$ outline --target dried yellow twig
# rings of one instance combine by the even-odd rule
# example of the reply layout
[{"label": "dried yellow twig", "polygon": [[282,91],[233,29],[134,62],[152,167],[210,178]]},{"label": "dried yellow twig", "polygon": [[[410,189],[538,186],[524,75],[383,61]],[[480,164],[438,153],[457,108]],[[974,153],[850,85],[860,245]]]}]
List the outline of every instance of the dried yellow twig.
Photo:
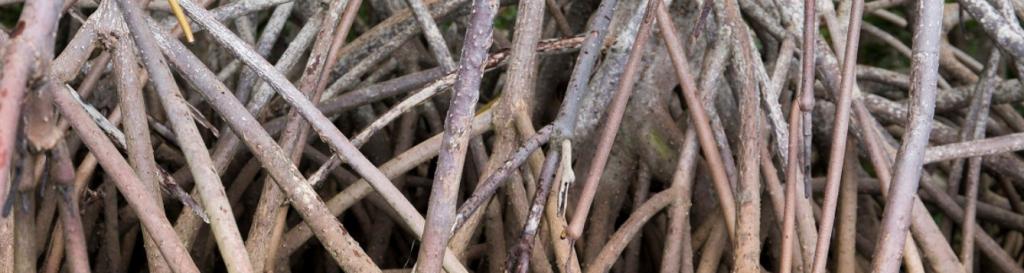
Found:
[{"label": "dried yellow twig", "polygon": [[177,0],[168,0],[174,14],[186,38],[186,41],[191,45],[194,41],[194,37],[191,28],[183,11]]}]

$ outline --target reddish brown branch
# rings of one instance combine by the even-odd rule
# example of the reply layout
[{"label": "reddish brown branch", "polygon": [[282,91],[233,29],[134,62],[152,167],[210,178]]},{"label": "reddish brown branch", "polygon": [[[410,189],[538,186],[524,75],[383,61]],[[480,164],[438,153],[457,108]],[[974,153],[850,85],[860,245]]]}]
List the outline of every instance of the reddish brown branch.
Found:
[{"label": "reddish brown branch", "polygon": [[609,107],[608,113],[601,131],[597,150],[592,159],[591,167],[586,177],[586,181],[571,222],[566,231],[568,237],[577,240],[581,238],[584,226],[600,180],[617,133],[629,98],[632,93],[636,75],[640,65],[642,56],[650,35],[654,19],[654,13],[661,0],[650,0],[646,8],[627,62],[612,103]]},{"label": "reddish brown branch", "polygon": [[22,104],[27,95],[25,90],[32,90],[31,95],[36,95],[40,92],[49,92],[44,88],[36,90],[47,85],[40,85],[48,74],[53,53],[55,30],[62,4],[62,0],[36,0],[26,2],[22,9],[21,15],[8,41],[3,49],[3,73],[0,73],[0,204],[6,204],[10,175],[11,169],[15,162],[14,153],[16,138],[22,115]]}]

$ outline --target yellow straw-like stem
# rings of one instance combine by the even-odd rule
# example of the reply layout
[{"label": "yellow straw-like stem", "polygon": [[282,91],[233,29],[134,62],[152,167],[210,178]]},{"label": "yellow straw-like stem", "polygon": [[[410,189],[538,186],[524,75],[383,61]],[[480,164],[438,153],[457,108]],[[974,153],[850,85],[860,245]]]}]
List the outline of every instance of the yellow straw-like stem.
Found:
[{"label": "yellow straw-like stem", "polygon": [[177,0],[168,0],[169,3],[172,9],[174,14],[180,25],[186,38],[186,41],[190,44],[194,42],[194,37],[190,26],[184,13]]}]

